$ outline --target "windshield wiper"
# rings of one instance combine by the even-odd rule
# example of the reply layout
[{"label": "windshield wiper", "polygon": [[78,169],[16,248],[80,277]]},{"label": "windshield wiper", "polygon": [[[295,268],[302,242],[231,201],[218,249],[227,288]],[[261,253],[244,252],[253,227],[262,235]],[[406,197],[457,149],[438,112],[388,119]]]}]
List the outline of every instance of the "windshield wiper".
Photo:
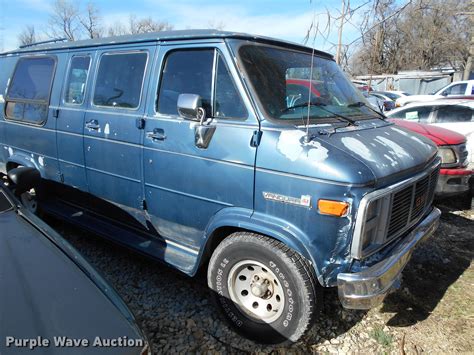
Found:
[{"label": "windshield wiper", "polygon": [[326,108],[326,104],[319,102],[306,102],[308,103],[303,103],[292,106],[282,109],[282,113],[286,112],[292,109],[305,107],[310,106],[315,106],[333,115],[337,118],[342,122],[346,122],[350,125],[352,125],[357,126],[356,122],[353,120],[347,117],[334,112]]},{"label": "windshield wiper", "polygon": [[377,114],[380,118],[380,119],[385,120],[387,117],[382,113],[374,109],[374,108],[367,104],[361,101],[356,102],[348,105],[346,106],[350,108],[357,107],[365,107]]}]

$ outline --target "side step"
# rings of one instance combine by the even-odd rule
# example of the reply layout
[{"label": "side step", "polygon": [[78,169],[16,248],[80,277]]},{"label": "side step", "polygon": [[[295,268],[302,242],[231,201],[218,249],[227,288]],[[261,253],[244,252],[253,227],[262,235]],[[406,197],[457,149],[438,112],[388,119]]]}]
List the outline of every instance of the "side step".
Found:
[{"label": "side step", "polygon": [[72,205],[53,198],[45,201],[41,200],[41,207],[46,213],[66,221],[83,229],[126,247],[134,251],[156,260],[163,262],[189,275],[193,271],[198,258],[198,251],[182,246],[158,236],[151,236],[140,232],[121,227],[109,222],[107,218],[102,218]]}]

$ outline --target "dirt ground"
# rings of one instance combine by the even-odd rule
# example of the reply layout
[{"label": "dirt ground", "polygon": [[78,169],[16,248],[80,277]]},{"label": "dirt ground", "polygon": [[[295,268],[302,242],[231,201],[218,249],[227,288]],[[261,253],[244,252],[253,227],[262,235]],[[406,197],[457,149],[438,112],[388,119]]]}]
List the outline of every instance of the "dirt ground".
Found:
[{"label": "dirt ground", "polygon": [[116,289],[136,315],[140,324],[149,337],[154,353],[353,353],[472,353],[474,348],[474,269],[472,263],[474,252],[474,209],[462,211],[446,205],[439,205],[443,212],[440,227],[433,237],[418,247],[405,270],[401,288],[388,296],[381,306],[368,312],[344,310],[339,304],[336,290],[326,290],[321,314],[316,323],[304,338],[292,345],[271,347],[263,346],[241,338],[223,323],[208,298],[208,291],[203,278],[190,279],[168,268],[54,219],[48,219],[49,223],[72,243],[105,277]]}]

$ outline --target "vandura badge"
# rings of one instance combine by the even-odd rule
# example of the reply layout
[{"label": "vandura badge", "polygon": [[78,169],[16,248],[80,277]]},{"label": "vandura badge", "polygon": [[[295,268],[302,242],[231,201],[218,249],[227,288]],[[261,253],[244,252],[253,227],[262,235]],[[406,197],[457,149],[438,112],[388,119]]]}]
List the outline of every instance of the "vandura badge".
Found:
[{"label": "vandura badge", "polygon": [[286,203],[303,207],[306,207],[311,208],[311,196],[307,195],[303,195],[299,198],[284,195],[268,192],[263,192],[263,195],[266,200],[268,200]]}]

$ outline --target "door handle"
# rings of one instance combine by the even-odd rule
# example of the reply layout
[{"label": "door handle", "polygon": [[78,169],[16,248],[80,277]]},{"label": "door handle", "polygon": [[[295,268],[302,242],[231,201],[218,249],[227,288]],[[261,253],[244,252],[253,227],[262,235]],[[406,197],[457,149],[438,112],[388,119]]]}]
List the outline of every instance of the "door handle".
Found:
[{"label": "door handle", "polygon": [[86,121],[85,127],[90,130],[96,130],[96,131],[100,129],[100,126],[97,120],[94,119],[87,122]]},{"label": "door handle", "polygon": [[166,139],[166,134],[165,136],[164,131],[165,130],[156,128],[152,131],[146,132],[146,136],[147,138],[152,140],[153,141],[162,141]]}]

